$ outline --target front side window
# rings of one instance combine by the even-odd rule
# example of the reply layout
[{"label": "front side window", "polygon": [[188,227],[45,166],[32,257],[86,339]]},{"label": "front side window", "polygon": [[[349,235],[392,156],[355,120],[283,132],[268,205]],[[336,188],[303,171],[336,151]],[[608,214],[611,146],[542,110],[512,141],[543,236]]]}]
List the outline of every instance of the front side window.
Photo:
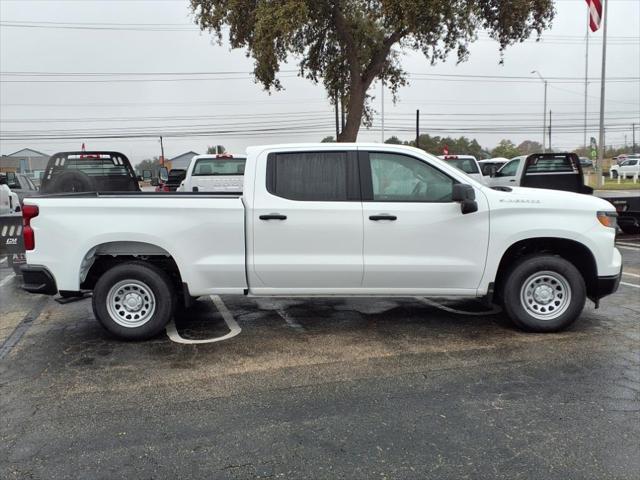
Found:
[{"label": "front side window", "polygon": [[369,158],[373,191],[373,201],[402,202],[451,202],[454,180],[434,167],[418,159],[398,154],[371,152]]},{"label": "front side window", "polygon": [[496,176],[503,177],[511,176],[515,176],[517,172],[519,166],[520,160],[518,159],[516,160],[512,160],[506,164],[497,172]]},{"label": "front side window", "polygon": [[270,154],[267,163],[267,189],[271,194],[292,200],[309,201],[344,201],[355,200],[353,186],[349,188],[349,183],[357,179],[355,168],[355,161],[350,160],[348,152],[324,152],[303,152]]}]

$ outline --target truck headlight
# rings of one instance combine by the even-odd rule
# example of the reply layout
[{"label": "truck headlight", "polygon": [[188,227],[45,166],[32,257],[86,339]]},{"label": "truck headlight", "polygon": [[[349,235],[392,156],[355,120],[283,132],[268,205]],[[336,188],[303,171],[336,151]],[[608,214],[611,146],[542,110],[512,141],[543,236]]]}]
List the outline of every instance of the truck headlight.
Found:
[{"label": "truck headlight", "polygon": [[618,227],[617,220],[618,216],[616,212],[604,211],[598,211],[597,214],[597,219],[603,226],[615,229],[616,231]]}]

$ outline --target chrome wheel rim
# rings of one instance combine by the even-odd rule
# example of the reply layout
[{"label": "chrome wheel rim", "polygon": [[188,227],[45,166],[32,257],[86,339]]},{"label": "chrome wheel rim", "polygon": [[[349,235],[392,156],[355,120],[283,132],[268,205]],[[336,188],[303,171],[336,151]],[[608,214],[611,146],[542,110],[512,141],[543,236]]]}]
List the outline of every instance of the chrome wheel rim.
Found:
[{"label": "chrome wheel rim", "polygon": [[156,302],[155,297],[150,287],[141,281],[128,279],[116,283],[108,292],[106,301],[109,314],[114,322],[124,327],[131,328],[139,327],[147,323],[154,314],[156,309]]},{"label": "chrome wheel rim", "polygon": [[556,272],[548,271],[542,271],[531,275],[523,284],[521,291],[521,303],[529,315],[540,320],[552,320],[557,318],[563,314],[568,308],[571,302],[571,289],[569,283],[564,276]]}]

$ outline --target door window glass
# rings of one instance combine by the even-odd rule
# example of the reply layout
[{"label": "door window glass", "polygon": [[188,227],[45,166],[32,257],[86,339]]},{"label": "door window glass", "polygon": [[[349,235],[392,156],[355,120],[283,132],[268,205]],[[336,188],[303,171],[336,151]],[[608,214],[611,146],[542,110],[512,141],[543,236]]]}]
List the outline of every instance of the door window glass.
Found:
[{"label": "door window glass", "polygon": [[310,201],[350,201],[348,183],[353,179],[357,178],[354,171],[354,162],[350,161],[346,152],[297,152],[295,153],[278,153],[269,157],[267,165],[267,190],[274,195],[293,200]]},{"label": "door window glass", "polygon": [[369,156],[373,190],[373,201],[429,202],[451,202],[454,180],[430,165],[415,158],[397,154],[371,152]]},{"label": "door window glass", "polygon": [[517,172],[520,161],[519,159],[510,161],[506,164],[498,171],[496,176],[504,177],[509,176],[515,176]]}]

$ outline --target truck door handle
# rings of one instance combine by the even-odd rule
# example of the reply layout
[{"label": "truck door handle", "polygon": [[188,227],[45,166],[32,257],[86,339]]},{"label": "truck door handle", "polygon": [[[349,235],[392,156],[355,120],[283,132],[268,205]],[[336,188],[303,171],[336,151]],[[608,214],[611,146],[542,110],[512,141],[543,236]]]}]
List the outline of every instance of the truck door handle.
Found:
[{"label": "truck door handle", "polygon": [[508,181],[510,182],[515,182],[515,179],[511,179],[511,180]]},{"label": "truck door handle", "polygon": [[286,220],[287,216],[286,215],[276,214],[270,214],[266,215],[260,215],[259,218],[261,220]]},{"label": "truck door handle", "polygon": [[384,220],[393,221],[397,220],[397,216],[393,215],[383,214],[379,215],[373,215],[369,216],[369,219],[373,221],[379,221]]}]

